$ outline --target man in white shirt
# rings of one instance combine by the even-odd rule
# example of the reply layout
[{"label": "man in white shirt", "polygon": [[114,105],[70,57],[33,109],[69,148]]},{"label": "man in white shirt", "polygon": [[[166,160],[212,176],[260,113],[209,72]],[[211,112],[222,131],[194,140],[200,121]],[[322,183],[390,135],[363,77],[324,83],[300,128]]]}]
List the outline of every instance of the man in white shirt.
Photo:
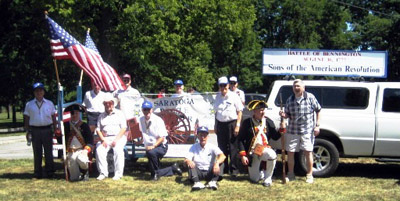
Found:
[{"label": "man in white shirt", "polygon": [[102,180],[108,177],[108,172],[107,155],[108,151],[112,148],[114,152],[114,166],[115,168],[113,180],[120,180],[123,175],[124,166],[125,162],[124,150],[123,150],[127,140],[125,133],[127,126],[125,117],[123,113],[119,110],[114,108],[114,98],[110,95],[104,99],[105,112],[100,115],[97,123],[97,127],[96,131],[100,139],[96,146],[96,161],[98,170],[100,174],[97,178],[98,180]]},{"label": "man in white shirt", "polygon": [[185,158],[184,163],[188,166],[189,170],[189,179],[193,181],[194,185],[192,186],[192,190],[197,190],[204,189],[205,185],[199,181],[204,179],[208,181],[208,185],[211,189],[216,190],[218,189],[217,183],[222,167],[226,157],[220,149],[215,145],[207,143],[208,137],[209,132],[207,127],[202,126],[198,128],[197,136],[200,142],[191,146],[189,152]]},{"label": "man in white shirt", "polygon": [[182,80],[175,80],[174,82],[175,94],[174,94],[170,97],[181,97],[186,95],[186,93],[184,91],[184,84]]},{"label": "man in white shirt", "polygon": [[146,151],[146,155],[148,159],[151,173],[152,180],[155,181],[159,180],[160,177],[165,176],[170,176],[174,174],[183,175],[181,170],[176,163],[174,165],[161,169],[161,164],[160,160],[166,153],[168,149],[167,139],[166,138],[168,135],[165,125],[164,121],[158,116],[153,114],[153,104],[149,101],[145,100],[142,105],[142,111],[144,116],[140,117],[139,123],[139,127],[142,133],[143,139],[142,139],[145,146]]},{"label": "man in white shirt", "polygon": [[245,104],[245,95],[243,91],[237,88],[238,86],[238,80],[236,76],[231,76],[229,79],[229,87],[231,91],[235,93],[239,96],[241,101],[244,106]]},{"label": "man in white shirt", "polygon": [[135,115],[135,105],[138,101],[141,96],[138,90],[132,87],[131,86],[131,77],[129,74],[125,74],[121,77],[126,86],[126,90],[117,90],[113,92],[114,97],[118,100],[118,103],[116,104],[116,108],[120,110],[124,113],[125,117],[127,120],[132,119]]},{"label": "man in white shirt", "polygon": [[35,98],[27,103],[25,107],[24,114],[24,126],[27,131],[27,138],[32,137],[32,145],[34,156],[34,177],[38,179],[42,178],[42,164],[43,150],[44,148],[45,162],[45,169],[47,173],[47,178],[52,178],[54,175],[55,168],[54,170],[53,149],[53,136],[52,125],[55,133],[60,133],[60,131],[57,127],[57,123],[55,115],[55,109],[54,105],[51,101],[44,98],[45,90],[43,84],[38,82],[33,85],[33,91]]},{"label": "man in white shirt", "polygon": [[100,86],[94,82],[92,80],[91,84],[92,90],[86,92],[85,95],[83,102],[83,107],[84,105],[87,109],[88,120],[88,124],[92,133],[94,133],[94,132],[96,128],[98,117],[100,114],[104,112],[104,107],[103,102],[106,95],[106,93],[102,92]]},{"label": "man in white shirt", "polygon": [[243,105],[237,95],[229,90],[229,85],[227,77],[222,77],[218,79],[219,89],[219,93],[217,93],[216,98],[214,103],[215,117],[215,131],[217,135],[218,145],[223,152],[226,156],[230,155],[229,167],[228,164],[228,160],[225,161],[224,173],[229,173],[235,177],[238,173],[238,159],[237,155],[238,151],[237,143],[236,139],[239,132],[242,116]]}]

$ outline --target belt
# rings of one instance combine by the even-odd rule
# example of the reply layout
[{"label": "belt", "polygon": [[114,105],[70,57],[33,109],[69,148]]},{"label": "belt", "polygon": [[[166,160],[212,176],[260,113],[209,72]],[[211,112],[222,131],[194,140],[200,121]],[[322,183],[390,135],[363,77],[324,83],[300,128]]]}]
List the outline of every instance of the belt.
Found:
[{"label": "belt", "polygon": [[51,126],[53,125],[49,124],[51,125],[43,126],[32,126],[30,125],[29,127],[37,129],[51,128]]}]

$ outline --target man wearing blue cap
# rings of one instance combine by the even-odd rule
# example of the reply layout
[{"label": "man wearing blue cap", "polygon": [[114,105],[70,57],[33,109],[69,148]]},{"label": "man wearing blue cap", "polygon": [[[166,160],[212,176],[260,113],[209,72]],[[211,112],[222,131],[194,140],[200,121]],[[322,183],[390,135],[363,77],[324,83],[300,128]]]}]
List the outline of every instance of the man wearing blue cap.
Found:
[{"label": "man wearing blue cap", "polygon": [[197,190],[204,189],[205,185],[199,181],[204,179],[208,181],[208,187],[214,190],[218,189],[217,182],[224,162],[226,157],[218,146],[208,143],[207,144],[208,136],[209,132],[207,127],[202,126],[198,128],[197,135],[199,142],[191,146],[189,152],[185,158],[184,162],[189,168],[189,179],[193,181],[194,185],[192,186],[192,190]]},{"label": "man wearing blue cap", "polygon": [[152,180],[157,181],[160,177],[165,176],[170,176],[174,174],[182,175],[182,171],[176,163],[174,165],[161,169],[160,170],[161,164],[160,159],[167,153],[168,147],[167,140],[166,138],[168,135],[164,121],[160,117],[156,115],[152,115],[153,111],[153,104],[149,101],[145,100],[142,105],[142,111],[144,116],[140,117],[139,123],[139,127],[142,133],[143,139],[142,139],[145,146],[146,151],[146,155],[148,159],[151,173]]},{"label": "man wearing blue cap", "polygon": [[175,80],[174,82],[175,94],[174,94],[170,97],[181,97],[186,95],[186,93],[184,91],[184,84],[182,80]]},{"label": "man wearing blue cap", "polygon": [[54,105],[51,101],[44,98],[45,91],[43,84],[38,82],[33,85],[34,94],[35,98],[27,103],[25,107],[24,114],[24,124],[27,131],[27,137],[32,136],[32,145],[34,156],[34,177],[38,179],[42,178],[42,149],[44,149],[45,159],[45,169],[47,173],[47,178],[52,178],[54,174],[53,147],[53,136],[52,125],[55,132],[60,133],[59,129],[57,129],[57,123],[55,115],[55,109]]}]

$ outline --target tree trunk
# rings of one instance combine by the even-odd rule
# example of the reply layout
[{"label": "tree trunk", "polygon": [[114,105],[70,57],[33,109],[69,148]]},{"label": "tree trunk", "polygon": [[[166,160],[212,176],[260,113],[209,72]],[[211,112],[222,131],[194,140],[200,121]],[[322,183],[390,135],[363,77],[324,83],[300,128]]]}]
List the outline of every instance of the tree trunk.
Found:
[{"label": "tree trunk", "polygon": [[13,125],[16,125],[17,122],[16,117],[16,107],[13,103],[12,108],[12,121]]}]

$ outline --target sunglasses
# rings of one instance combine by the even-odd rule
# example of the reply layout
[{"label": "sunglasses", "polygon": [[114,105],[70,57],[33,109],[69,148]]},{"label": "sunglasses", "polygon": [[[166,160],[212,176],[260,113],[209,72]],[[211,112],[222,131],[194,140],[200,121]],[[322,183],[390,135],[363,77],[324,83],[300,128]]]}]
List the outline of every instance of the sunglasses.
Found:
[{"label": "sunglasses", "polygon": [[143,109],[142,110],[146,112],[151,110],[152,109],[145,108]]},{"label": "sunglasses", "polygon": [[219,87],[224,88],[228,85],[226,84],[219,84]]}]

